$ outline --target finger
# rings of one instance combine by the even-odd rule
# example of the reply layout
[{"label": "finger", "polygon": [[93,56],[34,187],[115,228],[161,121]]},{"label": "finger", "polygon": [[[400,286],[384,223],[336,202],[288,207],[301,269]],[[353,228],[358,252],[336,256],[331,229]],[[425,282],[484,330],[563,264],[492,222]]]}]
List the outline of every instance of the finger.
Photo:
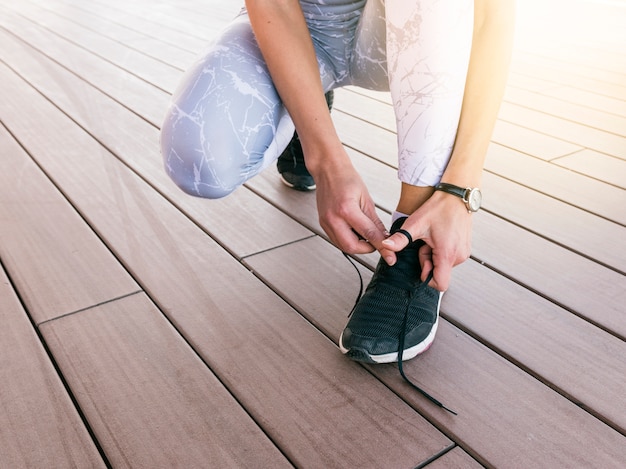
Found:
[{"label": "finger", "polygon": [[374,219],[372,219],[362,212],[355,214],[347,220],[354,230],[361,238],[365,240],[374,248],[379,250],[383,247],[382,242],[387,238],[388,233],[379,217],[374,214]]},{"label": "finger", "polygon": [[374,205],[369,208],[365,208],[363,211],[367,218],[371,220],[374,224],[377,230],[383,233],[385,237],[388,237],[390,233],[389,233],[381,219],[379,218]]},{"label": "finger", "polygon": [[450,265],[444,264],[434,269],[434,273],[433,280],[429,285],[438,290],[439,291],[443,292],[447,290],[449,286],[452,269]]},{"label": "finger", "polygon": [[[382,241],[382,246],[386,249],[393,252],[398,252],[405,248],[409,243],[409,237],[402,233],[396,232],[386,239]],[[413,239],[412,234],[410,239]]]},{"label": "finger", "polygon": [[433,263],[434,267],[433,274],[433,280],[429,285],[438,290],[443,292],[447,290],[449,286],[451,274],[452,273],[453,261],[447,258],[440,258],[433,255]]},{"label": "finger", "polygon": [[381,248],[379,252],[381,256],[389,266],[391,266],[395,264],[397,260],[397,257],[395,252],[387,249]]},{"label": "finger", "polygon": [[420,222],[417,220],[412,220],[410,216],[403,224],[400,231],[398,231],[386,239],[383,243],[384,247],[394,252],[398,252],[405,248],[409,243],[416,240],[425,238],[425,234]]},{"label": "finger", "polygon": [[421,282],[425,281],[431,271],[433,270],[434,266],[432,259],[432,249],[429,245],[425,244],[419,249],[418,253],[421,269]]},{"label": "finger", "polygon": [[321,223],[324,230],[328,235],[332,242],[341,250],[349,254],[364,254],[373,252],[375,249],[368,240],[367,240],[342,219],[338,219],[333,223]]}]

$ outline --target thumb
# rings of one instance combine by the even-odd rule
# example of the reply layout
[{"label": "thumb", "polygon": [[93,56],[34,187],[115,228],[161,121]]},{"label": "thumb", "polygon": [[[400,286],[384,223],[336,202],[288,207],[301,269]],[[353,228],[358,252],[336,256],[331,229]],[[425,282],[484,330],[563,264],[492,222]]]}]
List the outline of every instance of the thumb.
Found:
[{"label": "thumb", "polygon": [[398,230],[397,228],[391,236],[390,236],[382,242],[383,246],[387,249],[394,252],[399,252],[412,242],[423,238],[423,231],[419,222],[420,221],[413,221],[409,217]]}]

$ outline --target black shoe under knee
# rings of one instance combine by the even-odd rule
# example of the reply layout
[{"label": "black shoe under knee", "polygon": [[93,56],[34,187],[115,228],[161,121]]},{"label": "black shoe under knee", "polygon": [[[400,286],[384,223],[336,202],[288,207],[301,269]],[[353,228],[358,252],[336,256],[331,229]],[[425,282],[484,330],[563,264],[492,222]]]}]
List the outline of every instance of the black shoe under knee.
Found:
[{"label": "black shoe under knee", "polygon": [[[277,168],[282,180],[284,184],[296,190],[305,191],[315,190],[316,186],[314,179],[307,169],[305,164],[303,150],[299,139],[297,133],[296,132],[287,147],[279,157],[277,163]],[[331,111],[335,93],[331,90],[325,94],[325,98],[330,112]]]}]

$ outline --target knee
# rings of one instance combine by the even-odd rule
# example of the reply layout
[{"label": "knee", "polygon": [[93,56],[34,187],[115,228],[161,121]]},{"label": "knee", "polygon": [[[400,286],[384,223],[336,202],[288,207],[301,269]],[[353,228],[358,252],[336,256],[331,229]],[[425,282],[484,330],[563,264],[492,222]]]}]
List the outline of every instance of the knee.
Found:
[{"label": "knee", "polygon": [[170,109],[161,129],[160,139],[163,162],[166,173],[178,187],[186,193],[193,196],[212,199],[222,198],[230,194],[241,184],[237,176],[238,172],[231,158],[232,152],[225,151],[222,147],[224,142],[218,137],[214,139],[208,135],[203,125],[184,113],[180,113],[175,109]]}]

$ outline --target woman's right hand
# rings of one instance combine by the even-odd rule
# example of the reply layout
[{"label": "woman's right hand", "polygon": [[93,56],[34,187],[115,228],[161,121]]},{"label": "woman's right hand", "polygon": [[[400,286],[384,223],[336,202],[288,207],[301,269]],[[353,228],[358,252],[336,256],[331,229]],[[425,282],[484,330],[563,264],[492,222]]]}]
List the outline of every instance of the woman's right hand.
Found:
[{"label": "woman's right hand", "polygon": [[316,192],[318,213],[321,226],[335,245],[344,252],[351,254],[362,254],[384,249],[382,243],[389,235],[377,214],[374,203],[367,189],[360,176],[353,167],[345,150],[341,147],[341,155],[337,154],[332,158],[325,159],[324,164],[316,168],[313,174],[317,187]]}]

